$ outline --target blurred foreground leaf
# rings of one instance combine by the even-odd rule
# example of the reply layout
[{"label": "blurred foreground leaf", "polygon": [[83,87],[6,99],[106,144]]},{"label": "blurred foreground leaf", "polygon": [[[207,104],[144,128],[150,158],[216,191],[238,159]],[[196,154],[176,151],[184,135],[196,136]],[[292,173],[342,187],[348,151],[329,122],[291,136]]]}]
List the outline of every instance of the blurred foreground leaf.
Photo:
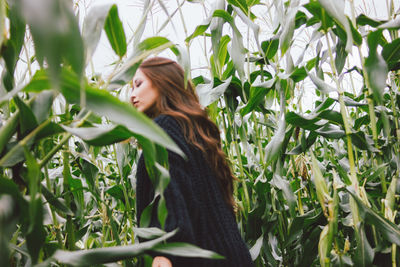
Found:
[{"label": "blurred foreground leaf", "polygon": [[[173,151],[181,155],[184,155],[177,146],[163,130],[149,119],[146,115],[136,110],[131,104],[121,101],[107,91],[94,88],[86,85],[85,91],[86,93],[86,107],[90,110],[101,116],[104,116],[117,123],[123,125],[134,133],[142,135],[159,144],[164,146]],[[60,90],[69,103],[80,104],[80,87],[76,75],[67,69],[63,69]],[[36,92],[48,89],[51,89],[49,81],[45,71],[41,70],[37,71],[31,82],[23,89],[28,92]]]}]

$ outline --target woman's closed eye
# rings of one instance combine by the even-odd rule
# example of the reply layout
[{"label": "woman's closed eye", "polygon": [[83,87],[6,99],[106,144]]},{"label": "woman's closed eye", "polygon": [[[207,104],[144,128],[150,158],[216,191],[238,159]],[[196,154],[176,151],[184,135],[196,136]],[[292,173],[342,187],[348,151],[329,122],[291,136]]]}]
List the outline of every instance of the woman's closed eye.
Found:
[{"label": "woman's closed eye", "polygon": [[135,81],[135,87],[139,87],[142,83],[142,81]]}]

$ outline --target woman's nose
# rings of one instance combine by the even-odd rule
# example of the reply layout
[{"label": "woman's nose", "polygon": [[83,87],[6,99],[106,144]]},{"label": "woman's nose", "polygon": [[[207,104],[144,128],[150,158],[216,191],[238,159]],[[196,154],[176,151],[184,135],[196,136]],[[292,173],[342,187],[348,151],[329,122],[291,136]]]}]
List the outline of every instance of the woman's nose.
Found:
[{"label": "woman's nose", "polygon": [[130,101],[133,103],[136,97],[136,96],[133,90],[132,89],[130,96]]}]

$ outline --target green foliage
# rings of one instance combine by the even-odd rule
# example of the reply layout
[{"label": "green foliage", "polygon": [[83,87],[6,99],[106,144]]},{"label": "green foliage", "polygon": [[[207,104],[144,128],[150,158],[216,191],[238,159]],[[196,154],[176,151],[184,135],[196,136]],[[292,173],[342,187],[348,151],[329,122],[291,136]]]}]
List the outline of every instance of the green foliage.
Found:
[{"label": "green foliage", "polygon": [[[0,266],[40,265],[99,265],[111,262],[131,266],[148,263],[151,252],[189,257],[222,258],[217,254],[189,244],[167,242],[176,232],[167,233],[162,229],[147,227],[153,213],[163,227],[168,215],[163,192],[169,182],[167,149],[183,154],[167,135],[149,119],[119,97],[145,57],[170,49],[185,69],[185,80],[196,73],[192,68],[194,38],[201,38],[213,47],[203,47],[209,78],[204,74],[193,79],[200,101],[221,130],[222,145],[238,181],[234,185],[234,196],[238,204],[237,221],[256,266],[399,266],[400,259],[399,197],[400,141],[399,114],[400,21],[390,9],[389,20],[372,18],[365,14],[345,14],[343,1],[294,1],[218,0],[206,20],[185,36],[185,46],[175,45],[163,30],[169,24],[174,30],[173,15],[182,12],[180,5],[173,13],[159,1],[167,19],[154,36],[142,38],[155,1],[145,1],[141,22],[133,30],[131,38],[119,15],[117,5],[92,6],[79,28],[79,15],[68,0],[0,1],[0,31],[1,56],[4,62],[0,101]],[[140,223],[135,219],[135,168],[140,151],[145,154],[146,166],[155,189],[154,199],[144,211]],[[116,62],[109,62],[115,69],[106,77],[86,75],[103,32],[111,46],[109,54],[117,57]],[[204,1],[183,1],[182,5],[191,5],[201,9]],[[33,40],[34,54],[27,54]],[[18,75],[26,67],[24,78]],[[138,244],[138,237],[147,240]]]},{"label": "green foliage", "polygon": [[122,23],[119,18],[118,13],[118,9],[116,5],[113,5],[110,9],[107,17],[106,18],[104,27],[105,31],[107,34],[108,39],[113,49],[117,55],[121,57],[125,55],[127,48],[126,39],[123,26]]}]

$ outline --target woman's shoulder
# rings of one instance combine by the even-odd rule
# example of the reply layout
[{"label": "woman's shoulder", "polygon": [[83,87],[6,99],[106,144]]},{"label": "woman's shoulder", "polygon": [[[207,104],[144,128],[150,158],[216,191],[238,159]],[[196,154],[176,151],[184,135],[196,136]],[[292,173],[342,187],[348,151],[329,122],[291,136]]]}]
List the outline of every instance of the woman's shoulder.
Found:
[{"label": "woman's shoulder", "polygon": [[178,123],[174,117],[170,115],[164,114],[160,114],[162,115],[158,115],[153,121],[159,125],[162,126],[167,125],[165,126],[169,126],[174,125],[172,126],[178,125]]},{"label": "woman's shoulder", "polygon": [[183,133],[180,125],[176,119],[172,116],[163,114],[158,116],[152,120],[156,123],[176,142],[178,140],[183,140]]}]

